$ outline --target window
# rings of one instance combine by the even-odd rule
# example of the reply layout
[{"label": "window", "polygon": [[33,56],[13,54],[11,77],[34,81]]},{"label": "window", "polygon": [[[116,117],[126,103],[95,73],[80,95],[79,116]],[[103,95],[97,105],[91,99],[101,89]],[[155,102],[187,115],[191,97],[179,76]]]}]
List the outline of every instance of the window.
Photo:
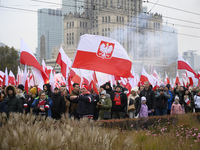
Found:
[{"label": "window", "polygon": [[74,36],[74,33],[72,33],[72,36]]},{"label": "window", "polygon": [[95,35],[95,32],[92,34]]},{"label": "window", "polygon": [[82,22],[80,22],[80,28],[82,26]]},{"label": "window", "polygon": [[71,28],[71,21],[69,27]]},{"label": "window", "polygon": [[74,27],[74,22],[72,22],[72,27]]},{"label": "window", "polygon": [[104,17],[102,17],[102,22],[104,22]]},{"label": "window", "polygon": [[85,24],[85,27],[87,27],[87,21]]},{"label": "window", "polygon": [[102,33],[102,36],[104,36],[104,33]]},{"label": "window", "polygon": [[99,32],[97,32],[97,35],[99,35]]},{"label": "window", "polygon": [[118,23],[118,16],[116,16],[116,20]]},{"label": "window", "polygon": [[110,31],[110,28],[108,28],[108,31]]},{"label": "window", "polygon": [[96,23],[98,23],[98,20],[96,20]]},{"label": "window", "polygon": [[69,22],[67,22],[67,28],[69,28]]},{"label": "window", "polygon": [[81,37],[82,33],[80,33],[80,35]]},{"label": "window", "polygon": [[105,22],[107,22],[107,17],[105,17]]},{"label": "window", "polygon": [[71,33],[68,34],[71,36]]},{"label": "window", "polygon": [[122,17],[122,23],[124,23],[124,17]]},{"label": "window", "polygon": [[110,16],[108,16],[108,22],[110,22]]},{"label": "window", "polygon": [[84,21],[83,23],[83,28],[84,26]]},{"label": "window", "polygon": [[119,18],[119,22],[121,22],[121,15]]},{"label": "window", "polygon": [[96,19],[98,19],[98,16],[96,16]]},{"label": "window", "polygon": [[105,33],[105,36],[107,36],[107,33]]},{"label": "window", "polygon": [[98,25],[95,26],[98,27]]},{"label": "window", "polygon": [[105,32],[107,32],[107,28],[105,28]]},{"label": "window", "polygon": [[102,32],[104,32],[104,29],[102,29]]}]

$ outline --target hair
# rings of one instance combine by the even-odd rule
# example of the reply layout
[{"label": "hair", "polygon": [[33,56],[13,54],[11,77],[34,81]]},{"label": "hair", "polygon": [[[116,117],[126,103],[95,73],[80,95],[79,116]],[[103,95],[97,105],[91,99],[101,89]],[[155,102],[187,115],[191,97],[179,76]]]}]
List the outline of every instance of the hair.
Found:
[{"label": "hair", "polygon": [[149,81],[145,81],[144,83],[148,83],[149,85]]},{"label": "hair", "polygon": [[65,87],[66,89],[66,85],[61,85],[61,87]]},{"label": "hair", "polygon": [[74,88],[76,85],[80,85],[78,83],[74,83],[73,86]]},{"label": "hair", "polygon": [[39,96],[42,96],[40,95],[46,92],[44,90],[40,90],[38,93]]}]

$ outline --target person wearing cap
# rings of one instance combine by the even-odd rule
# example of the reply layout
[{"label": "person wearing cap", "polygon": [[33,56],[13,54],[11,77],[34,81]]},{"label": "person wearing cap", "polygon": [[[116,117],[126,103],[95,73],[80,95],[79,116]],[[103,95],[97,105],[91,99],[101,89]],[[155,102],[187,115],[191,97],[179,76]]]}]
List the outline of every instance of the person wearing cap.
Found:
[{"label": "person wearing cap", "polygon": [[5,101],[7,101],[7,114],[9,117],[9,113],[13,112],[16,113],[21,113],[22,111],[22,103],[20,99],[16,97],[16,88],[12,85],[8,85],[5,90],[5,94],[8,96],[5,98]]},{"label": "person wearing cap", "polygon": [[171,97],[169,97],[171,98],[167,100],[168,105],[167,110],[167,114],[170,115],[172,102],[174,98],[174,96],[170,89],[171,89],[170,83],[169,85],[168,83],[165,87],[165,91],[169,93]]},{"label": "person wearing cap", "polygon": [[94,118],[93,117],[93,98],[89,91],[88,92],[88,87],[85,85],[84,84],[81,88],[81,95],[79,96],[77,95],[73,96],[67,95],[66,98],[73,103],[78,103],[78,107],[77,112],[80,118],[86,117],[90,119]]},{"label": "person wearing cap", "polygon": [[175,99],[171,107],[171,115],[180,114],[182,114],[183,110],[182,112],[182,108],[180,104],[179,103],[179,97],[177,96],[175,96]]},{"label": "person wearing cap", "polygon": [[150,88],[149,83],[150,82],[146,81],[144,83],[144,88],[141,92],[140,90],[140,97],[144,97],[142,96],[146,97],[146,103],[148,107],[149,110],[151,110],[151,113],[149,113],[149,116],[153,116],[155,114],[153,114],[156,108],[156,104],[154,91]]},{"label": "person wearing cap", "polygon": [[142,117],[146,117],[144,118],[148,117],[148,114],[151,113],[151,110],[149,110],[147,104],[146,106],[147,99],[146,101],[146,97],[142,96],[144,97],[141,97],[141,105],[139,115],[140,119]]},{"label": "person wearing cap", "polygon": [[125,114],[127,110],[126,111],[127,105],[127,96],[126,94],[122,92],[122,88],[119,84],[118,86],[117,84],[115,93],[114,97],[114,101],[113,99],[112,104],[113,118],[116,119],[120,119],[125,118]]},{"label": "person wearing cap", "polygon": [[128,108],[127,111],[127,112],[129,116],[129,118],[136,118],[136,117],[138,114],[140,110],[141,101],[139,95],[137,94],[138,88],[139,87],[135,87],[131,89],[131,93],[128,98],[127,105],[127,109],[128,107],[128,106],[133,105],[135,105],[135,110],[133,111],[128,111]]},{"label": "person wearing cap", "polygon": [[165,115],[167,114],[168,100],[169,99],[171,98],[170,94],[166,91],[164,90],[165,86],[164,85],[160,85],[160,89],[159,90],[156,94],[155,99],[156,97],[156,115],[159,116]]},{"label": "person wearing cap", "polygon": [[66,105],[64,98],[61,94],[61,93],[58,87],[55,87],[54,90],[54,92],[51,98],[52,98],[53,104],[54,104],[51,108],[52,114],[52,118],[55,119],[60,119],[62,114],[63,114],[65,113]]},{"label": "person wearing cap", "polygon": [[97,104],[96,108],[99,110],[99,118],[100,120],[105,119],[111,119],[111,114],[112,102],[110,98],[110,95],[106,93],[105,89],[104,91],[101,92],[100,97],[99,103],[98,101]]}]

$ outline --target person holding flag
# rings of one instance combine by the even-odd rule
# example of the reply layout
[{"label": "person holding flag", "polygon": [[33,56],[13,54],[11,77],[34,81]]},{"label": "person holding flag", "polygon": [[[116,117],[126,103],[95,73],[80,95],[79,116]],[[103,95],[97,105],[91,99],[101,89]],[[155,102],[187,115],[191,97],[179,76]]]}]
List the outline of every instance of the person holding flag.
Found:
[{"label": "person holding flag", "polygon": [[194,99],[190,92],[188,92],[190,91],[186,89],[185,92],[184,98],[184,102],[185,112],[188,113],[192,113],[193,112],[194,104]]}]

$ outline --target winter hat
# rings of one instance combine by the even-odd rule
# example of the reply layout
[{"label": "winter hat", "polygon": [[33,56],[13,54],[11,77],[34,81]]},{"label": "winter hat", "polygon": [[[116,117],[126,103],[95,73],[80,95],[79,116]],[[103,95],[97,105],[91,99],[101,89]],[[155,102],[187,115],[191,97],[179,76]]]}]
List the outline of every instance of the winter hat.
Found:
[{"label": "winter hat", "polygon": [[85,88],[88,92],[88,86],[86,85],[82,85],[82,88]]},{"label": "winter hat", "polygon": [[179,101],[179,97],[177,96],[175,96],[175,100],[178,99]]},{"label": "winter hat", "polygon": [[162,84],[159,86],[164,88],[165,86]]},{"label": "winter hat", "polygon": [[106,95],[107,94],[105,90],[101,92],[101,95]]},{"label": "winter hat", "polygon": [[141,97],[141,102],[146,101],[146,97],[142,96],[144,97]]},{"label": "winter hat", "polygon": [[166,84],[168,85],[164,86],[168,88],[169,91],[170,87],[170,84]]},{"label": "winter hat", "polygon": [[135,87],[131,89],[131,93],[133,91],[137,92],[138,91],[138,87]]},{"label": "winter hat", "polygon": [[36,94],[37,90],[36,87],[34,87],[30,89],[30,92],[34,94]]},{"label": "winter hat", "polygon": [[20,89],[23,91],[24,91],[24,86],[21,84],[19,84],[18,87]]},{"label": "winter hat", "polygon": [[59,88],[57,87],[55,87],[54,90],[59,90]]},{"label": "winter hat", "polygon": [[121,90],[122,89],[121,85],[118,84],[116,87],[117,88],[118,86]]}]

